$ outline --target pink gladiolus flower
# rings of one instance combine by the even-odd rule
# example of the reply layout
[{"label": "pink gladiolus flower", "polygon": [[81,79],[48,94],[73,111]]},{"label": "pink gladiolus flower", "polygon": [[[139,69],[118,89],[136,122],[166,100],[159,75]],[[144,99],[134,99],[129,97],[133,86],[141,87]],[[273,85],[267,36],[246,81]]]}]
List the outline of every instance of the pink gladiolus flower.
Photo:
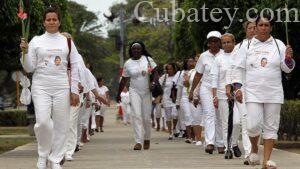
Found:
[{"label": "pink gladiolus flower", "polygon": [[153,68],[152,67],[148,67],[148,73],[150,73],[151,74],[153,70]]},{"label": "pink gladiolus flower", "polygon": [[22,12],[18,13],[18,17],[23,20],[27,19],[28,15],[27,17],[27,13],[24,12],[20,13]]}]

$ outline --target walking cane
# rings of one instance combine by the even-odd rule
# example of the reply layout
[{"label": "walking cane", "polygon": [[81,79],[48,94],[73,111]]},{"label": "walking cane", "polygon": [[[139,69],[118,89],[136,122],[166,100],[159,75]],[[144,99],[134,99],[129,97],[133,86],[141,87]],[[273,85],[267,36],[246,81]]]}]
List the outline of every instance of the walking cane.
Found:
[{"label": "walking cane", "polygon": [[233,90],[233,86],[231,86],[231,91],[232,99],[228,99],[229,114],[228,119],[228,126],[227,143],[227,150],[225,154],[225,159],[232,159],[233,157],[231,149],[232,134],[233,128],[233,115],[234,101],[233,96],[234,98]]},{"label": "walking cane", "polygon": [[[288,30],[288,22],[287,24],[288,21],[285,21],[285,27],[286,31],[285,29],[286,37],[286,41],[287,45],[289,45],[289,41]],[[287,0],[285,6],[287,14],[286,12],[287,15],[289,11],[288,10],[288,0]],[[287,19],[289,20],[289,18]]]}]

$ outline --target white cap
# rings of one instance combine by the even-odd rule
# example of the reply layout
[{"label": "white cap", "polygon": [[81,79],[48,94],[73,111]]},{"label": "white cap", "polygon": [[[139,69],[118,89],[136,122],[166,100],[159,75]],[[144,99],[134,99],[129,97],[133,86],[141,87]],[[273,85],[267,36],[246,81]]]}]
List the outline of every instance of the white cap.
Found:
[{"label": "white cap", "polygon": [[208,33],[207,38],[208,39],[214,37],[221,39],[221,35],[222,36],[220,32],[216,31],[212,31]]}]

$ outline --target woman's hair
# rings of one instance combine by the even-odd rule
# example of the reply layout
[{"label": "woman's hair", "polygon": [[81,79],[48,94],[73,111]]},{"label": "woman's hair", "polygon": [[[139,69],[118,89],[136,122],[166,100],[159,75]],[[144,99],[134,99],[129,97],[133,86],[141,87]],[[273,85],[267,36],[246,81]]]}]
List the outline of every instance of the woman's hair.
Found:
[{"label": "woman's hair", "polygon": [[46,15],[49,13],[56,13],[59,21],[61,21],[61,16],[59,6],[55,4],[51,4],[46,10],[44,13],[43,18],[44,22],[46,19]]},{"label": "woman's hair", "polygon": [[227,37],[226,36],[231,38],[234,43],[235,43],[235,36],[233,34],[229,33],[226,33],[222,35],[221,38],[222,40],[223,37]]},{"label": "woman's hair", "polygon": [[133,41],[129,46],[129,53],[130,59],[133,55],[132,52],[132,48],[134,45],[134,44],[138,43],[142,48],[142,55],[150,57],[152,57],[150,53],[148,53],[148,51],[146,49],[145,44],[141,41]]},{"label": "woman's hair", "polygon": [[56,55],[55,60],[57,59],[61,59],[60,60],[62,59],[58,56],[57,57]]},{"label": "woman's hair", "polygon": [[102,81],[103,79],[103,77],[99,76],[101,77],[97,77],[97,81],[98,83]]},{"label": "woman's hair", "polygon": [[247,21],[243,23],[243,27],[245,31],[246,31],[249,25],[249,24],[254,23],[256,22],[254,21]]},{"label": "woman's hair", "polygon": [[169,62],[165,67],[166,71],[167,70],[167,66],[170,65],[171,65],[173,69],[175,74],[176,74],[177,70],[178,72],[178,67],[176,63],[174,62]]},{"label": "woman's hair", "polygon": [[194,57],[190,57],[190,58],[185,59],[183,63],[183,70],[188,70],[189,69],[188,65],[188,61],[191,59],[195,60],[195,58]]},{"label": "woman's hair", "polygon": [[255,21],[256,25],[257,25],[260,20],[264,18],[269,22],[272,27],[274,24],[274,20],[276,19],[272,18],[271,17],[269,14],[265,13],[261,14],[263,15],[258,15]]}]

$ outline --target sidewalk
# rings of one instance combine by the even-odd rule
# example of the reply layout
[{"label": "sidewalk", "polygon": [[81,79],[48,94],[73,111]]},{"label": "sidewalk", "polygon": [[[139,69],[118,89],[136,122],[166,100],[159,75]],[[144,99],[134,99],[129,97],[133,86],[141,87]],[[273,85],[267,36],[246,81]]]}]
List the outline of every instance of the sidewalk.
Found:
[{"label": "sidewalk", "polygon": [[[183,139],[178,139],[171,141],[167,141],[168,134],[164,132],[157,132],[153,130],[152,135],[151,147],[149,151],[133,151],[132,149],[134,145],[132,126],[125,126],[115,121],[116,109],[109,109],[106,115],[104,133],[95,133],[95,135],[91,137],[91,142],[84,146],[82,150],[75,154],[75,161],[71,162],[66,162],[63,168],[66,169],[200,169],[260,169],[261,166],[252,167],[243,165],[243,159],[225,160],[223,155],[214,154],[212,155],[205,154],[203,147],[199,148],[194,145],[184,143]],[[0,155],[0,169],[32,169],[36,168],[37,155],[36,148],[37,148],[36,143],[31,143],[4,154]],[[300,155],[280,150],[274,150],[273,157],[272,159],[277,163],[279,169],[300,169]]]}]

